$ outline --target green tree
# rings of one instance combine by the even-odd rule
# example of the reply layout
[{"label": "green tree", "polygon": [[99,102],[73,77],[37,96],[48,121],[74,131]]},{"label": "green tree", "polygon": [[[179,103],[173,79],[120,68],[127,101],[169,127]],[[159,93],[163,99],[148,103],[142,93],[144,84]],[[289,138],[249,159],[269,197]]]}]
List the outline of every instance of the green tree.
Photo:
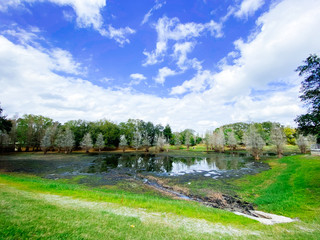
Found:
[{"label": "green tree", "polygon": [[2,115],[3,110],[1,106],[0,107],[0,129],[3,133],[4,131],[8,133],[9,133],[10,129],[11,129],[12,125],[11,121],[6,119],[6,116]]},{"label": "green tree", "polygon": [[289,126],[285,127],[284,126],[284,131],[286,138],[287,143],[292,145],[296,145],[296,137],[295,139],[296,133],[296,129],[292,128]]},{"label": "green tree", "polygon": [[170,143],[172,142],[172,138],[173,136],[171,128],[169,125],[170,124],[167,124],[164,129],[163,131],[164,137],[165,137],[167,142]]},{"label": "green tree", "polygon": [[304,76],[305,78],[302,82],[300,92],[301,93],[300,98],[304,103],[307,108],[307,113],[299,116],[295,119],[298,125],[298,130],[305,135],[311,134],[317,136],[317,142],[320,143],[320,59],[317,55],[313,54],[308,57],[304,62],[305,64],[298,67],[295,71],[299,72],[299,76]]},{"label": "green tree", "polygon": [[95,145],[99,150],[100,153],[101,151],[101,149],[104,148],[105,144],[103,137],[103,134],[101,133],[99,133],[97,137],[97,139],[95,143]]},{"label": "green tree", "polygon": [[265,147],[265,142],[261,136],[255,124],[253,124],[249,126],[248,130],[245,134],[243,138],[247,149],[255,159],[255,160],[259,160],[263,150],[264,145]]},{"label": "green tree", "polygon": [[91,135],[90,133],[86,133],[83,138],[80,144],[82,149],[85,149],[86,153],[89,153],[89,151],[93,146]]}]

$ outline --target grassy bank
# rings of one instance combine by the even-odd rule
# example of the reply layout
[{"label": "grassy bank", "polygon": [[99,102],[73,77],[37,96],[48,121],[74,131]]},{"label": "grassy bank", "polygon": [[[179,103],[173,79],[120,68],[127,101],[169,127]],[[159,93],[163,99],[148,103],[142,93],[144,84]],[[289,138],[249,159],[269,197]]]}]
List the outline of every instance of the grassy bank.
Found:
[{"label": "grassy bank", "polygon": [[221,210],[205,207],[197,203],[171,199],[141,185],[137,182],[126,182],[121,185],[92,188],[76,184],[72,184],[63,180],[50,180],[30,175],[0,173],[0,239],[37,239],[41,238],[50,239],[210,239],[218,237],[225,239],[258,239],[262,237],[268,239],[318,239],[320,232],[320,158],[307,155],[297,155],[266,161],[271,166],[271,170],[237,179],[230,179],[221,181],[207,180],[195,181],[190,184],[179,183],[191,191],[205,193],[217,191],[237,194],[246,200],[256,204],[257,209],[299,219],[301,220],[292,223],[267,226],[250,219]]}]

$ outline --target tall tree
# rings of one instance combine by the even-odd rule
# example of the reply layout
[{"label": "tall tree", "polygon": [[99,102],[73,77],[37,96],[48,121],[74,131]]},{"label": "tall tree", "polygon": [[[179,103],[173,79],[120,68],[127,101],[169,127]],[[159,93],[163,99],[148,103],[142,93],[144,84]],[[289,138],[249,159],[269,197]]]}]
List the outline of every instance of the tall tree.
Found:
[{"label": "tall tree", "polygon": [[304,62],[305,64],[298,67],[295,71],[299,72],[299,76],[304,76],[305,78],[302,82],[300,91],[301,93],[300,98],[305,104],[307,108],[307,113],[299,116],[294,120],[298,123],[298,130],[305,135],[309,134],[316,135],[318,143],[320,143],[320,59],[317,55],[313,54],[308,57]]},{"label": "tall tree", "polygon": [[210,131],[207,130],[205,134],[205,137],[203,139],[204,143],[206,146],[207,153],[209,151],[210,139]]},{"label": "tall tree", "polygon": [[225,140],[224,132],[222,127],[220,127],[216,133],[215,131],[216,137],[216,150],[219,152],[224,152]]},{"label": "tall tree", "polygon": [[151,143],[148,135],[147,132],[144,132],[142,139],[142,146],[145,148],[146,152],[149,152],[149,148],[151,145]]},{"label": "tall tree", "polygon": [[227,143],[229,147],[232,151],[235,151],[237,148],[237,140],[235,136],[233,129],[232,131],[231,131],[227,133],[228,138]]},{"label": "tall tree", "polygon": [[73,133],[69,128],[66,128],[64,135],[63,148],[65,149],[65,153],[71,153],[73,148],[74,148],[75,144],[75,141]]},{"label": "tall tree", "polygon": [[173,134],[172,133],[171,126],[170,128],[169,124],[167,124],[164,129],[163,132],[164,136],[166,139],[166,140],[168,143],[171,142]]},{"label": "tall tree", "polygon": [[251,124],[244,136],[244,139],[246,147],[247,150],[250,151],[251,155],[256,159],[254,160],[259,160],[263,150],[264,145],[265,147],[265,143],[264,141],[254,124]]},{"label": "tall tree", "polygon": [[53,132],[51,128],[49,126],[46,130],[44,135],[41,141],[41,145],[40,145],[43,150],[44,154],[46,154],[48,149],[52,146],[52,142],[51,141]]},{"label": "tall tree", "polygon": [[282,157],[284,145],[286,141],[286,137],[284,133],[283,129],[280,125],[280,124],[273,123],[272,125],[271,132],[271,136],[270,134],[271,139],[271,143],[275,145],[278,157],[280,158]]},{"label": "tall tree", "polygon": [[82,149],[85,149],[86,153],[89,153],[89,150],[93,147],[91,135],[90,133],[86,133],[83,138],[80,144]]},{"label": "tall tree", "polygon": [[156,141],[156,145],[159,150],[159,151],[163,151],[164,147],[165,143],[166,145],[166,140],[162,133],[161,132],[158,136],[157,134]]},{"label": "tall tree", "polygon": [[103,137],[103,134],[101,133],[99,133],[97,137],[97,139],[95,145],[99,150],[100,153],[101,151],[101,149],[104,148],[105,144]]},{"label": "tall tree", "polygon": [[186,131],[185,134],[185,144],[187,147],[187,149],[188,151],[191,143],[191,133],[188,131]]},{"label": "tall tree", "polygon": [[297,140],[297,144],[302,154],[306,154],[308,149],[309,149],[311,145],[315,143],[316,141],[315,137],[311,135],[305,136],[304,137],[301,133],[301,135],[298,135]]},{"label": "tall tree", "polygon": [[180,134],[177,132],[175,132],[174,135],[174,145],[178,148],[176,149],[180,149],[181,143]]},{"label": "tall tree", "polygon": [[3,110],[0,104],[0,130],[3,132],[9,133],[10,129],[11,129],[12,125],[11,121],[6,119],[7,118],[6,116],[2,114]]},{"label": "tall tree", "polygon": [[121,135],[120,138],[119,147],[122,148],[123,152],[125,152],[126,147],[128,146],[127,140],[125,136],[126,135]]},{"label": "tall tree", "polygon": [[133,138],[133,142],[132,145],[136,150],[137,151],[141,145],[141,141],[142,137],[140,132],[137,128],[134,132]]}]

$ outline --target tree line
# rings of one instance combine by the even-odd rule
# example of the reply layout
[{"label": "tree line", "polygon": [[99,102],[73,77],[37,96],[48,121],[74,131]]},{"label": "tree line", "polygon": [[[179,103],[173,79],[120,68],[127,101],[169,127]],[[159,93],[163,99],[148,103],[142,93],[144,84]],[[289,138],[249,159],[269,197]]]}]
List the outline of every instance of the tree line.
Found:
[{"label": "tree line", "polygon": [[96,149],[97,151],[120,148],[124,151],[129,147],[136,149],[144,149],[147,153],[150,147],[154,146],[160,151],[168,150],[171,146],[175,146],[178,150],[183,144],[188,148],[201,143],[205,144],[207,151],[212,150],[219,152],[223,152],[226,147],[234,151],[241,146],[246,148],[252,155],[255,159],[259,159],[264,145],[272,145],[276,146],[276,150],[279,157],[283,154],[283,148],[285,144],[297,144],[304,154],[310,146],[316,139],[310,135],[306,136],[297,133],[296,129],[289,127],[285,127],[278,123],[271,122],[253,123],[245,123],[241,122],[232,124],[225,125],[212,131],[207,131],[204,136],[199,136],[193,129],[188,129],[178,132],[172,132],[170,125],[163,126],[160,124],[155,124],[136,119],[130,119],[126,122],[122,122],[117,124],[107,120],[90,121],[80,120],[72,120],[62,124],[50,118],[39,115],[33,115],[29,114],[19,118],[8,119],[2,115],[2,110],[0,106],[0,151],[38,151],[42,150],[45,154],[48,151],[55,151],[69,153],[74,150],[83,149],[87,152],[91,149]]},{"label": "tree line", "polygon": [[160,124],[155,125],[151,122],[145,122],[141,120],[133,119],[117,124],[107,120],[101,120],[93,122],[81,120],[73,120],[62,124],[50,118],[39,115],[25,115],[19,118],[8,119],[2,114],[3,110],[0,105],[0,151],[37,151],[42,149],[45,153],[50,150],[64,151],[68,153],[75,149],[83,148],[87,152],[93,147],[99,150],[120,147],[124,152],[127,147],[132,147],[136,149],[144,148],[147,152],[151,146],[156,146],[160,151],[168,149],[170,145],[175,145],[179,148],[182,144],[188,147],[201,143],[205,143],[207,150],[224,151],[226,145],[232,150],[236,150],[239,145],[245,146],[257,160],[258,160],[264,145],[275,145],[278,156],[282,155],[284,144],[297,144],[303,154],[312,143],[320,143],[320,59],[316,54],[312,54],[295,70],[305,78],[302,82],[300,92],[300,98],[307,108],[307,113],[297,116],[298,131],[293,128],[282,126],[278,123],[267,122],[259,123],[236,123],[223,126],[213,131],[209,131],[203,136],[196,135],[192,129],[187,129],[181,132],[173,132],[168,124],[164,127]]}]

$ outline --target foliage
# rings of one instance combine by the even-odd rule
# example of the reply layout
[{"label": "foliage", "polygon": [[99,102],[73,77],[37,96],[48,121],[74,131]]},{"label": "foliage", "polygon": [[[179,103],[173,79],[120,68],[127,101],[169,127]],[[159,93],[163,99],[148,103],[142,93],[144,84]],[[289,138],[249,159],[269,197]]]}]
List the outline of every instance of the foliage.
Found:
[{"label": "foliage", "polygon": [[282,157],[284,145],[286,140],[286,137],[284,133],[283,128],[278,124],[274,123],[273,122],[270,136],[271,140],[271,144],[272,142],[276,147],[277,153],[279,158]]},{"label": "foliage", "polygon": [[103,134],[101,133],[99,133],[97,137],[97,139],[95,145],[99,150],[99,152],[104,148],[105,144],[103,137]]},{"label": "foliage", "polygon": [[309,150],[311,145],[315,143],[316,141],[315,137],[314,137],[311,135],[305,136],[301,134],[299,136],[298,134],[297,140],[297,144],[302,154],[303,152],[303,154],[307,153],[307,150]]},{"label": "foliage", "polygon": [[160,150],[158,151],[163,151],[164,147],[166,143],[166,140],[164,136],[162,135],[164,134],[160,134],[156,136],[156,147]]},{"label": "foliage", "polygon": [[42,139],[41,142],[41,148],[43,149],[44,153],[45,155],[47,151],[52,145],[52,141],[51,143],[52,135],[53,133],[51,128],[49,127],[48,127],[45,132],[45,134]]},{"label": "foliage", "polygon": [[66,128],[63,136],[62,142],[62,146],[64,149],[66,154],[67,153],[71,153],[73,148],[74,148],[75,144],[75,141],[73,133],[69,128]]},{"label": "foliage", "polygon": [[163,132],[164,137],[165,137],[167,142],[171,144],[173,143],[172,138],[173,136],[171,128],[169,125],[170,124],[167,124],[164,129]]},{"label": "foliage", "polygon": [[234,150],[232,151],[236,150],[237,146],[237,140],[235,136],[233,129],[232,131],[228,132],[227,135],[227,144],[231,150]]},{"label": "foliage", "polygon": [[287,126],[283,128],[284,132],[284,133],[286,137],[286,140],[288,144],[295,145],[296,143],[296,129],[292,128],[288,126]]},{"label": "foliage", "polygon": [[1,106],[0,104],[0,130],[3,132],[7,132],[8,134],[12,126],[12,124],[10,120],[6,119],[6,116],[2,115],[3,110]]},{"label": "foliage", "polygon": [[262,153],[263,147],[265,146],[265,142],[262,138],[258,130],[254,124],[250,125],[247,131],[244,136],[244,141],[247,149],[255,159],[255,160],[259,160]]},{"label": "foliage", "polygon": [[119,147],[122,148],[123,152],[125,152],[125,150],[128,145],[127,139],[126,139],[125,135],[121,135],[120,138]]},{"label": "foliage", "polygon": [[81,148],[85,149],[86,153],[90,152],[89,151],[93,146],[91,135],[90,133],[86,133],[83,138],[80,144],[81,146]]},{"label": "foliage", "polygon": [[132,146],[137,150],[139,149],[141,145],[142,137],[140,132],[137,128],[134,132],[133,137],[133,141]]},{"label": "foliage", "polygon": [[220,152],[224,152],[225,141],[225,137],[224,133],[223,128],[219,128],[218,130],[217,128],[217,132],[216,130],[213,135],[215,139],[214,140],[214,146],[216,151]]},{"label": "foliage", "polygon": [[300,132],[301,132],[305,135],[310,134],[318,136],[318,142],[320,142],[320,58],[315,54],[310,56],[304,61],[305,65],[300,66],[295,70],[299,72],[299,76],[305,76],[305,78],[302,82],[300,91],[301,93],[300,98],[305,104],[307,106],[308,112],[305,114],[298,116],[295,120],[298,124],[298,128]]}]

